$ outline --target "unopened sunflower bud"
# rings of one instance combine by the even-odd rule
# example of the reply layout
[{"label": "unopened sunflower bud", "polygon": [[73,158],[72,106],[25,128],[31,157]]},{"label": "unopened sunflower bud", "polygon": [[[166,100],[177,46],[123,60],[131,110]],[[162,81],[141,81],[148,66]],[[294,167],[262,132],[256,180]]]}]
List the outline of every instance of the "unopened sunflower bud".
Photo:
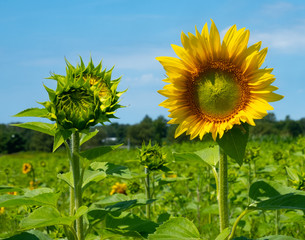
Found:
[{"label": "unopened sunflower bud", "polygon": [[147,146],[143,143],[142,147],[139,151],[140,164],[144,166],[146,168],[151,171],[159,170],[164,166],[166,165],[166,160],[165,162],[166,156],[166,155],[162,153],[161,149],[157,144],[153,146],[152,147],[150,141],[149,144]]},{"label": "unopened sunflower bud", "polygon": [[79,131],[87,129],[91,126],[108,121],[116,116],[113,115],[116,110],[122,106],[117,103],[123,92],[117,92],[117,86],[120,80],[121,79],[111,80],[111,75],[112,69],[108,71],[102,69],[101,63],[95,68],[91,59],[87,67],[86,67],[81,58],[81,64],[74,67],[68,61],[67,63],[66,76],[54,74],[49,78],[52,79],[57,80],[57,87],[56,91],[45,87],[49,94],[50,101],[42,103],[48,111],[48,118],[51,120],[56,121],[59,126],[65,129],[75,129]]},{"label": "unopened sunflower bud", "polygon": [[76,128],[74,129],[82,130],[94,125],[99,116],[100,110],[99,112],[100,102],[98,96],[92,91],[83,87],[79,88],[71,87],[69,90],[61,92],[56,96],[55,103],[55,114],[57,118],[57,122],[65,129]]}]

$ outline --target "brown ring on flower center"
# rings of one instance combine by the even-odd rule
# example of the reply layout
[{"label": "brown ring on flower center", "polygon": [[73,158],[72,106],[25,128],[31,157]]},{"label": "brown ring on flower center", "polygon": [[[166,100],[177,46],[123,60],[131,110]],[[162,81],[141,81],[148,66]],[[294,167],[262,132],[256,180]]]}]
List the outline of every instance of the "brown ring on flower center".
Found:
[{"label": "brown ring on flower center", "polygon": [[[185,96],[191,109],[199,118],[209,122],[218,123],[226,122],[233,118],[238,112],[246,108],[250,100],[250,90],[245,77],[240,68],[230,62],[222,61],[210,61],[209,63],[193,72],[191,80],[187,84],[187,91],[185,92]],[[209,89],[215,96],[211,96],[211,100],[207,99],[205,102],[204,96],[200,96],[201,93],[207,94],[204,89],[206,80],[210,78],[213,74],[214,78],[216,75],[221,77],[220,84],[225,84],[227,88],[233,87],[232,90],[233,92],[231,98],[235,102],[229,102],[228,108],[218,109],[215,106],[223,101],[223,97],[230,95],[228,90],[217,89],[217,87],[213,86],[213,90]],[[204,110],[204,104],[209,103],[209,101],[214,104],[215,109],[211,106],[207,106]],[[213,102],[212,97],[217,100],[219,100],[218,103]],[[201,90],[198,86],[201,84]]]}]

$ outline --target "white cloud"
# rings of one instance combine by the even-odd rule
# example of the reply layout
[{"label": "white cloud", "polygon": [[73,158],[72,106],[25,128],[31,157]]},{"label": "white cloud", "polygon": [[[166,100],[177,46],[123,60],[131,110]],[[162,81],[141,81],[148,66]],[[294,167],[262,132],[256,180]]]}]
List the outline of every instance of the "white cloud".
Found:
[{"label": "white cloud", "polygon": [[273,4],[268,4],[264,5],[262,9],[262,13],[263,13],[269,16],[279,16],[285,14],[290,11],[296,10],[300,7],[295,5],[294,5],[290,2],[285,2],[281,1]]},{"label": "white cloud", "polygon": [[250,37],[250,41],[254,43],[262,40],[263,46],[268,46],[268,47],[276,49],[282,52],[289,53],[295,53],[304,52],[305,50],[305,25],[300,25],[296,26],[292,26],[291,28],[273,29],[275,30],[268,32],[261,32],[253,33]]}]

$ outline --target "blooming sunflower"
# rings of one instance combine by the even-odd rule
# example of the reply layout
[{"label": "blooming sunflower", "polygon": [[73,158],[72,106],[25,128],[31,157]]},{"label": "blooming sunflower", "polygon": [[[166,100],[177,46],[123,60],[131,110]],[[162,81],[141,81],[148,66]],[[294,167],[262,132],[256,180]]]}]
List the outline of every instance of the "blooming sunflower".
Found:
[{"label": "blooming sunflower", "polygon": [[126,194],[127,186],[125,183],[122,183],[116,182],[115,185],[112,186],[112,191],[111,189],[110,195],[114,195],[112,194],[117,193],[128,195]]},{"label": "blooming sunflower", "polygon": [[27,173],[31,172],[32,168],[32,165],[29,163],[24,163],[22,169],[23,174],[27,174]]},{"label": "blooming sunflower", "polygon": [[189,33],[187,37],[183,32],[181,37],[183,47],[172,45],[173,49],[179,58],[169,57],[160,57],[156,58],[163,66],[166,72],[167,78],[163,80],[168,83],[159,93],[168,98],[159,105],[169,109],[171,120],[167,123],[174,124],[178,124],[175,134],[175,138],[185,132],[193,139],[199,135],[200,140],[207,133],[211,133],[214,140],[223,136],[224,132],[230,129],[235,125],[244,122],[254,126],[254,119],[260,119],[267,115],[267,110],[273,110],[273,108],[268,102],[278,101],[284,97],[272,92],[279,88],[270,85],[275,79],[271,73],[273,68],[260,68],[263,63],[267,53],[267,48],[260,50],[261,46],[261,41],[247,48],[250,32],[244,28],[237,31],[236,25],[232,26],[226,33],[221,44],[219,33],[213,21],[209,32],[207,24],[204,25],[201,34],[196,28],[196,35]]}]

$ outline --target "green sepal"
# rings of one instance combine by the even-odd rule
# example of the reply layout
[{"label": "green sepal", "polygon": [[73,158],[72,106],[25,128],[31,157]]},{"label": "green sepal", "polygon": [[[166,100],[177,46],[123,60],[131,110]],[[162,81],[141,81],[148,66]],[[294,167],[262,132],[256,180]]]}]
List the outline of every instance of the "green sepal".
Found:
[{"label": "green sepal", "polygon": [[46,90],[48,93],[50,101],[53,102],[55,100],[56,96],[56,92],[52,89],[49,88],[45,85],[43,85]]}]

